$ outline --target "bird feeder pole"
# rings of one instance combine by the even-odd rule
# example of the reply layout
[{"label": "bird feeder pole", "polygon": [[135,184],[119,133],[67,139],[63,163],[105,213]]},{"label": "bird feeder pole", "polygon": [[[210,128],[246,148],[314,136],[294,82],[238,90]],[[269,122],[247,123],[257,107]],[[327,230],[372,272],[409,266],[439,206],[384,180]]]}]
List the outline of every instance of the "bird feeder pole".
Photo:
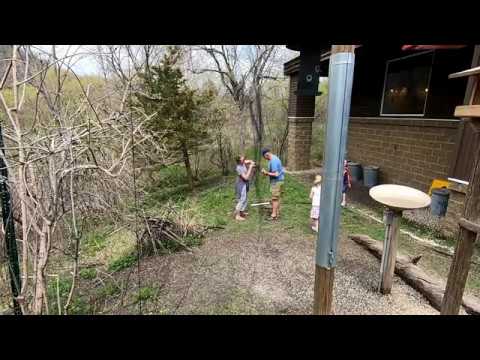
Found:
[{"label": "bird feeder pole", "polygon": [[20,293],[21,285],[21,281],[18,255],[15,232],[11,196],[7,183],[8,179],[8,172],[4,158],[5,154],[2,129],[1,124],[0,125],[0,150],[2,153],[0,157],[0,193],[1,201],[5,243],[8,256],[8,264],[13,302],[14,314],[17,315],[22,315],[21,307],[17,299]]},{"label": "bird feeder pole", "polygon": [[354,68],[354,53],[355,45],[333,45],[330,58],[329,73],[329,82],[327,124],[325,137],[323,179],[319,225],[319,230],[316,249],[316,256],[313,313],[317,315],[329,315],[332,311],[333,288],[340,215],[341,190],[348,129]]}]

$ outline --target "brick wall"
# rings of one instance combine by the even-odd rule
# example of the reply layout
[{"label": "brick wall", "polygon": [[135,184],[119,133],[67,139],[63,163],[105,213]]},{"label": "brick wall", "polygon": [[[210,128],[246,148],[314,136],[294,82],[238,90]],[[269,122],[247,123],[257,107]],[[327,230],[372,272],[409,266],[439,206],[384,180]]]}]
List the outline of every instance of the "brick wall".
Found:
[{"label": "brick wall", "polygon": [[347,158],[352,161],[365,165],[375,165],[380,167],[378,180],[382,183],[393,183],[410,186],[427,192],[434,178],[447,178],[451,159],[454,148],[459,121],[455,120],[435,120],[392,118],[351,118],[349,126]]},{"label": "brick wall", "polygon": [[292,171],[310,169],[310,157],[312,137],[312,122],[313,118],[309,119],[290,119],[289,124],[288,139],[287,137],[288,146],[287,165],[289,170],[294,170]]},{"label": "brick wall", "polygon": [[311,142],[312,140],[312,121],[314,120],[315,106],[315,96],[297,96],[296,93],[298,78],[298,73],[290,73],[289,104],[288,108],[289,124],[287,143],[288,148],[287,153],[286,165],[288,169],[293,171],[310,169]]}]

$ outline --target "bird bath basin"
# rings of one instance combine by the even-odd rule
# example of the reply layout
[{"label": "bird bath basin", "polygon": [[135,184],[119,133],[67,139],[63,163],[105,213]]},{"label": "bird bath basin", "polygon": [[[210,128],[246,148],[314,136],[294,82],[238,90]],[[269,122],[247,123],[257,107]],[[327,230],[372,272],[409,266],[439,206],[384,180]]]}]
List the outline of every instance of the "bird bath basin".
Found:
[{"label": "bird bath basin", "polygon": [[388,184],[376,186],[370,189],[369,194],[374,200],[394,210],[408,210],[424,208],[430,205],[431,201],[429,196],[421,191],[410,187],[400,185]]},{"label": "bird bath basin", "polygon": [[387,207],[385,211],[385,220],[386,228],[383,249],[380,273],[381,277],[379,289],[384,294],[390,294],[392,285],[395,267],[398,235],[400,227],[400,221],[403,210],[410,210],[424,208],[430,205],[431,199],[428,195],[416,189],[406,186],[390,184],[376,186],[370,189],[369,194],[373,199]]}]

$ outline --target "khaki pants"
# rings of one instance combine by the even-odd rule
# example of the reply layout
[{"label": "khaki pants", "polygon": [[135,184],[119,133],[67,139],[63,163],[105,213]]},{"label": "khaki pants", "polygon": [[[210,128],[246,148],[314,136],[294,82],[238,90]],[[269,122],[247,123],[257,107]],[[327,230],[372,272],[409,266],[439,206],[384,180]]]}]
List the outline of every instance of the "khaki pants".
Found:
[{"label": "khaki pants", "polygon": [[278,181],[278,182],[271,184],[270,190],[271,190],[272,201],[273,200],[279,200],[281,196],[283,188],[283,181]]}]

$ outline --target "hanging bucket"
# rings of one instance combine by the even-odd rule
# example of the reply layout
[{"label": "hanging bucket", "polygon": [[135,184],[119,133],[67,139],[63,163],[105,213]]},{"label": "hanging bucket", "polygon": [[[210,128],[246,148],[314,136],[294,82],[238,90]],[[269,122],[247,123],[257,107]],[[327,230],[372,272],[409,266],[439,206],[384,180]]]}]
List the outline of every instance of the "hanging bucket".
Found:
[{"label": "hanging bucket", "polygon": [[445,216],[447,210],[449,197],[449,190],[445,188],[439,188],[441,189],[436,189],[432,190],[431,203],[431,213],[436,216],[442,217]]},{"label": "hanging bucket", "polygon": [[353,162],[349,162],[348,165],[348,166],[350,170],[351,177],[353,182],[360,182],[362,179],[362,168],[360,164],[358,163]]},{"label": "hanging bucket", "polygon": [[364,166],[363,169],[363,178],[364,186],[368,187],[370,188],[375,186],[378,185],[378,175],[379,167],[375,166]]}]

